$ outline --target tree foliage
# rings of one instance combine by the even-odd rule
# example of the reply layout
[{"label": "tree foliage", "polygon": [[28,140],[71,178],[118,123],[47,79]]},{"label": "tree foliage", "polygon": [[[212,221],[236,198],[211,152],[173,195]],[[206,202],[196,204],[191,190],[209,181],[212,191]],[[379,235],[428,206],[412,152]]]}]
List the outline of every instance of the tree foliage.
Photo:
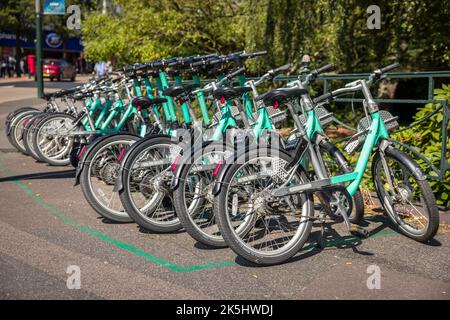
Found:
[{"label": "tree foliage", "polygon": [[377,2],[381,9],[381,30],[368,30],[366,22],[370,15],[366,10],[374,2],[370,0],[176,0],[112,0],[112,4],[120,6],[121,14],[107,15],[96,12],[90,13],[83,25],[83,33],[87,54],[94,60],[114,59],[121,63],[171,56],[208,52],[229,52],[241,50],[269,50],[267,60],[254,61],[252,67],[259,70],[265,64],[280,65],[289,62],[299,62],[304,53],[309,53],[314,57],[317,64],[334,63],[340,72],[366,71],[378,66],[394,61],[400,61],[404,69],[448,69],[450,62],[450,38],[447,33],[450,28],[450,0],[435,1],[415,0],[381,0]]},{"label": "tree foliage", "polygon": [[113,0],[112,4],[120,6],[120,13],[106,15],[98,12],[90,14],[88,18],[83,24],[83,39],[86,46],[86,54],[93,60],[115,60],[120,64],[147,60],[171,56],[210,52],[225,52],[232,51],[245,46],[243,42],[243,28],[239,21],[241,6],[240,1],[188,0],[155,1],[145,0]]}]

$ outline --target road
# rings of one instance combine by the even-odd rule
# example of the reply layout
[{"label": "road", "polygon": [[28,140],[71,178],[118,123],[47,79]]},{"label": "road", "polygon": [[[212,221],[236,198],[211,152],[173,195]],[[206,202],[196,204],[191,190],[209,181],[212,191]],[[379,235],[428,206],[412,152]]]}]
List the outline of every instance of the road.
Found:
[{"label": "road", "polygon": [[[158,235],[141,230],[134,224],[116,224],[105,221],[98,217],[85,201],[79,187],[73,187],[74,173],[71,167],[49,167],[17,152],[7,141],[4,134],[4,121],[8,113],[18,107],[42,102],[33,98],[35,94],[34,83],[29,81],[18,81],[6,84],[0,82],[0,253],[0,299],[247,299],[450,299],[450,233],[442,230],[433,242],[427,245],[414,242],[392,231],[387,220],[381,216],[371,217],[367,228],[372,231],[372,237],[362,240],[353,238],[346,234],[340,225],[332,225],[327,235],[328,246],[322,250],[314,249],[313,240],[319,231],[315,226],[311,243],[291,261],[282,265],[269,267],[254,267],[247,264],[228,249],[211,250],[201,246],[183,232]],[[80,271],[80,289],[68,289],[68,266],[78,266]],[[372,270],[380,271],[380,289],[368,289],[367,282]],[[72,86],[72,83],[46,83],[54,88]]]}]

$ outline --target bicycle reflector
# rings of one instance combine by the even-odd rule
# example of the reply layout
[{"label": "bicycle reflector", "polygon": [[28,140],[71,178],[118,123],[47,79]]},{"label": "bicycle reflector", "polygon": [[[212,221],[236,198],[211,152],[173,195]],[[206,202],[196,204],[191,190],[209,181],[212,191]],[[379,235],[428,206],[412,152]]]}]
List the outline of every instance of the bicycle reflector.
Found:
[{"label": "bicycle reflector", "polygon": [[80,160],[83,155],[84,152],[87,146],[85,145],[84,144],[77,156],[77,159]]},{"label": "bicycle reflector", "polygon": [[278,101],[275,101],[273,105],[274,110],[275,109],[278,109],[279,105]]},{"label": "bicycle reflector", "polygon": [[126,148],[124,147],[123,147],[118,157],[118,161],[120,162],[125,152]]},{"label": "bicycle reflector", "polygon": [[218,174],[220,171],[221,167],[223,163],[223,160],[220,160],[216,166],[212,174],[212,177],[215,178]]},{"label": "bicycle reflector", "polygon": [[178,164],[180,160],[181,156],[179,155],[177,155],[174,160],[174,161],[171,165],[171,171],[174,172],[175,172],[175,171],[178,166]]}]

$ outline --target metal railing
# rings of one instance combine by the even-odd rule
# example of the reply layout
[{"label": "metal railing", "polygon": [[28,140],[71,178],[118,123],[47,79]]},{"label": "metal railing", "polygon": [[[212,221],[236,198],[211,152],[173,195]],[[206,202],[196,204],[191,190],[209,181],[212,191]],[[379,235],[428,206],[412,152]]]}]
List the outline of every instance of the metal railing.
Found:
[{"label": "metal railing", "polygon": [[[403,128],[398,129],[393,133],[401,132],[416,126],[428,120],[434,115],[442,110],[443,114],[443,118],[441,130],[441,158],[439,168],[435,165],[427,158],[412,146],[406,145],[398,141],[393,142],[406,149],[419,158],[427,165],[429,166],[433,174],[429,175],[430,178],[442,181],[446,178],[446,172],[450,170],[450,163],[447,157],[447,146],[449,137],[448,126],[450,119],[450,111],[448,101],[440,101],[434,100],[435,79],[440,78],[448,78],[450,83],[450,71],[437,71],[433,72],[406,72],[390,73],[386,74],[386,79],[428,79],[428,99],[374,99],[378,103],[401,104],[426,104],[431,103],[438,104],[439,107],[422,118]],[[355,74],[322,75],[317,78],[323,81],[323,93],[328,92],[331,81],[351,81],[370,77],[368,73],[359,73]],[[336,103],[353,103],[357,102],[362,103],[364,99],[358,98],[339,98],[334,100]],[[335,118],[333,119],[336,123],[346,128],[356,132],[356,129],[347,125]],[[293,81],[298,77],[277,77],[276,80],[285,81]]]},{"label": "metal railing", "polygon": [[[411,124],[394,132],[394,133],[404,131],[420,124],[430,119],[435,114],[443,110],[443,119],[441,131],[441,160],[439,166],[439,168],[417,150],[411,146],[406,145],[398,141],[394,141],[395,143],[411,152],[414,155],[423,160],[425,164],[429,166],[433,174],[428,177],[442,181],[446,178],[446,172],[450,170],[450,163],[447,157],[447,143],[449,136],[447,127],[450,119],[450,111],[448,101],[440,101],[434,100],[435,79],[440,78],[448,78],[450,84],[450,71],[432,71],[428,72],[407,72],[387,73],[385,79],[428,79],[428,89],[427,99],[374,99],[378,103],[401,104],[425,104],[432,103],[441,105],[437,109]],[[328,92],[330,82],[335,81],[350,81],[360,79],[367,79],[370,73],[356,73],[354,74],[321,75],[317,79],[323,81],[322,89],[323,93]],[[362,103],[364,99],[358,98],[339,98],[334,100],[336,103],[353,103],[357,102]],[[298,79],[298,76],[276,76],[275,81],[289,82]],[[334,122],[343,127],[356,132],[356,129],[344,123],[333,117]],[[202,82],[206,83],[214,80],[203,80]],[[309,69],[305,68],[303,72],[307,73]],[[260,78],[247,78],[256,80]]]}]

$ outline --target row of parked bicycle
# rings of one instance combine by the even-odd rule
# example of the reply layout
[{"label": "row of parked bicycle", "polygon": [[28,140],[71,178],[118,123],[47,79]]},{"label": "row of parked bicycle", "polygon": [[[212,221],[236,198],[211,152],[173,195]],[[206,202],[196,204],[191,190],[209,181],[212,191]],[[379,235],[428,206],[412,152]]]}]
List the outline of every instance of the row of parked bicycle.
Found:
[{"label": "row of parked bicycle", "polygon": [[[434,196],[427,181],[427,177],[415,161],[394,146],[388,132],[398,126],[397,119],[388,112],[379,109],[370,92],[370,86],[399,64],[394,64],[375,71],[368,78],[354,81],[314,99],[309,95],[309,86],[323,73],[332,70],[331,64],[312,71],[304,64],[296,81],[262,94],[258,91],[262,84],[291,69],[289,64],[269,71],[258,79],[246,79],[244,63],[247,59],[263,56],[265,52],[240,52],[226,55],[208,55],[172,58],[130,65],[105,78],[97,79],[78,87],[45,95],[47,105],[44,110],[21,108],[8,115],[6,128],[9,141],[20,151],[42,162],[57,166],[72,165],[76,167],[76,184],[80,184],[87,202],[103,217],[118,222],[135,222],[144,229],[155,232],[173,232],[183,228],[196,240],[208,246],[219,248],[228,246],[242,257],[257,264],[268,265],[284,262],[299,252],[309,237],[314,222],[319,222],[323,233],[326,219],[343,221],[349,232],[362,238],[371,234],[360,226],[364,219],[364,202],[359,187],[370,159],[374,185],[380,203],[398,231],[415,240],[425,242],[434,237],[439,225],[439,216]],[[347,153],[360,152],[356,166],[352,167],[341,150],[334,145],[326,135],[325,129],[333,121],[333,115],[324,106],[337,97],[358,92],[363,95],[365,116],[358,124],[357,131],[344,148]],[[294,127],[287,139],[282,137],[276,128],[290,122]],[[203,78],[217,79],[206,83]],[[317,244],[323,246],[322,237]]]}]

